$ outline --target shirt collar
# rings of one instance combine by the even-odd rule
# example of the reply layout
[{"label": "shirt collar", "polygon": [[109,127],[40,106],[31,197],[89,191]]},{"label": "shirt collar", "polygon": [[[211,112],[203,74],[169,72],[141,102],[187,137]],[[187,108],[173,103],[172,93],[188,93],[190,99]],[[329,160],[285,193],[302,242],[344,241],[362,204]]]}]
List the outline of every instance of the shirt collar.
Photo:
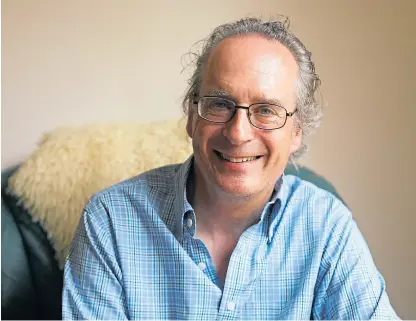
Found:
[{"label": "shirt collar", "polygon": [[[194,211],[187,198],[187,182],[193,166],[194,158],[192,154],[179,168],[175,177],[175,192],[174,205],[175,225],[172,232],[177,240],[181,243],[183,236],[183,225],[185,214],[191,212],[194,216]],[[283,173],[276,183],[271,198],[267,203],[260,217],[260,224],[263,220],[268,225],[267,232],[268,243],[270,243],[273,237],[277,225],[280,220],[281,215],[280,215],[283,204],[282,200],[286,200],[288,193],[287,188],[284,183],[284,175]]]},{"label": "shirt collar", "polygon": [[173,210],[174,208],[175,225],[173,230],[173,234],[177,240],[181,243],[183,236],[183,221],[185,213],[192,211],[193,213],[193,209],[187,199],[186,188],[188,178],[192,168],[193,162],[193,154],[180,166],[175,176],[174,203]]},{"label": "shirt collar", "polygon": [[275,185],[274,194],[276,195],[272,196],[273,203],[271,203],[270,217],[269,224],[267,231],[268,232],[267,239],[269,244],[272,240],[276,230],[276,228],[281,219],[284,207],[286,206],[287,199],[289,195],[288,187],[285,183],[285,174],[283,173]]}]

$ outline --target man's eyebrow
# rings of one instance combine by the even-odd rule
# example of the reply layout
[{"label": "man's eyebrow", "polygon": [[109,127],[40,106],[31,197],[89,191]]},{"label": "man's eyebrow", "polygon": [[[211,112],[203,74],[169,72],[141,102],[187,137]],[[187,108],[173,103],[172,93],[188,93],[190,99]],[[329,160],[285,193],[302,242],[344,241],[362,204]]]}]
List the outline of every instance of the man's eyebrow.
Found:
[{"label": "man's eyebrow", "polygon": [[276,105],[281,106],[283,107],[283,103],[278,99],[274,98],[268,98],[265,97],[261,98],[259,102],[267,102],[267,103]]},{"label": "man's eyebrow", "polygon": [[215,89],[208,91],[206,94],[206,96],[218,96],[231,98],[231,97],[230,93],[225,90],[221,89]]}]

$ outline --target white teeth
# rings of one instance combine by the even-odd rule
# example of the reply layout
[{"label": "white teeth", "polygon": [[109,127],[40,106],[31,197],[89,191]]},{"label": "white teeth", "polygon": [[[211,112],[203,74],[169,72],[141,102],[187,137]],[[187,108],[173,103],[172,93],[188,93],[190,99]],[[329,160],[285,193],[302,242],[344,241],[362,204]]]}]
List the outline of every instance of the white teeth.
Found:
[{"label": "white teeth", "polygon": [[239,163],[249,161],[255,160],[256,158],[257,157],[252,157],[236,158],[227,156],[221,153],[222,158],[231,162],[235,163]]}]

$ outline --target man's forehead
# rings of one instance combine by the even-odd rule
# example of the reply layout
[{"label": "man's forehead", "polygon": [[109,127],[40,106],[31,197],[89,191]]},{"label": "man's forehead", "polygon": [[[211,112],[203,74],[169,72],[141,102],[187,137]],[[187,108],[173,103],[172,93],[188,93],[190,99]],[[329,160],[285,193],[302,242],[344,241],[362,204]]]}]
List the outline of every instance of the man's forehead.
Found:
[{"label": "man's forehead", "polygon": [[246,36],[242,37],[234,37],[226,39],[221,42],[212,50],[205,68],[204,77],[215,78],[222,77],[229,73],[234,75],[241,74],[241,77],[258,77],[263,78],[262,81],[264,86],[272,85],[272,81],[271,76],[290,79],[297,76],[298,66],[292,54],[285,46],[274,40],[268,40],[259,36]]},{"label": "man's forehead", "polygon": [[289,50],[276,41],[269,40],[259,37],[243,37],[226,39],[214,48],[208,62],[204,73],[202,88],[206,95],[208,91],[223,90],[230,93],[239,94],[235,91],[250,91],[250,96],[254,96],[257,98],[266,97],[281,98],[287,94],[291,96],[297,79],[297,64]]}]

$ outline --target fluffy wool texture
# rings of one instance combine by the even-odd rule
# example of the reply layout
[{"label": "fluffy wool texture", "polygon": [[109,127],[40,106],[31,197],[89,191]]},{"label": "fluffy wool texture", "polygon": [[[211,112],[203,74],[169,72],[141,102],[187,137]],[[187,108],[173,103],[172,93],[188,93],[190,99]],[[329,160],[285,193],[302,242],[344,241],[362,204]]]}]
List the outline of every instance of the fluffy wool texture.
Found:
[{"label": "fluffy wool texture", "polygon": [[9,180],[8,185],[9,192],[17,196],[32,216],[34,221],[38,221],[46,232],[51,243],[56,252],[56,257],[60,267],[63,268],[70,244],[72,240],[84,207],[91,196],[95,193],[111,185],[139,174],[150,169],[169,164],[180,163],[187,159],[192,152],[190,140],[186,134],[184,120],[171,120],[162,122],[143,124],[117,124],[95,125],[59,128],[52,132],[44,135],[37,149],[18,169]]}]

